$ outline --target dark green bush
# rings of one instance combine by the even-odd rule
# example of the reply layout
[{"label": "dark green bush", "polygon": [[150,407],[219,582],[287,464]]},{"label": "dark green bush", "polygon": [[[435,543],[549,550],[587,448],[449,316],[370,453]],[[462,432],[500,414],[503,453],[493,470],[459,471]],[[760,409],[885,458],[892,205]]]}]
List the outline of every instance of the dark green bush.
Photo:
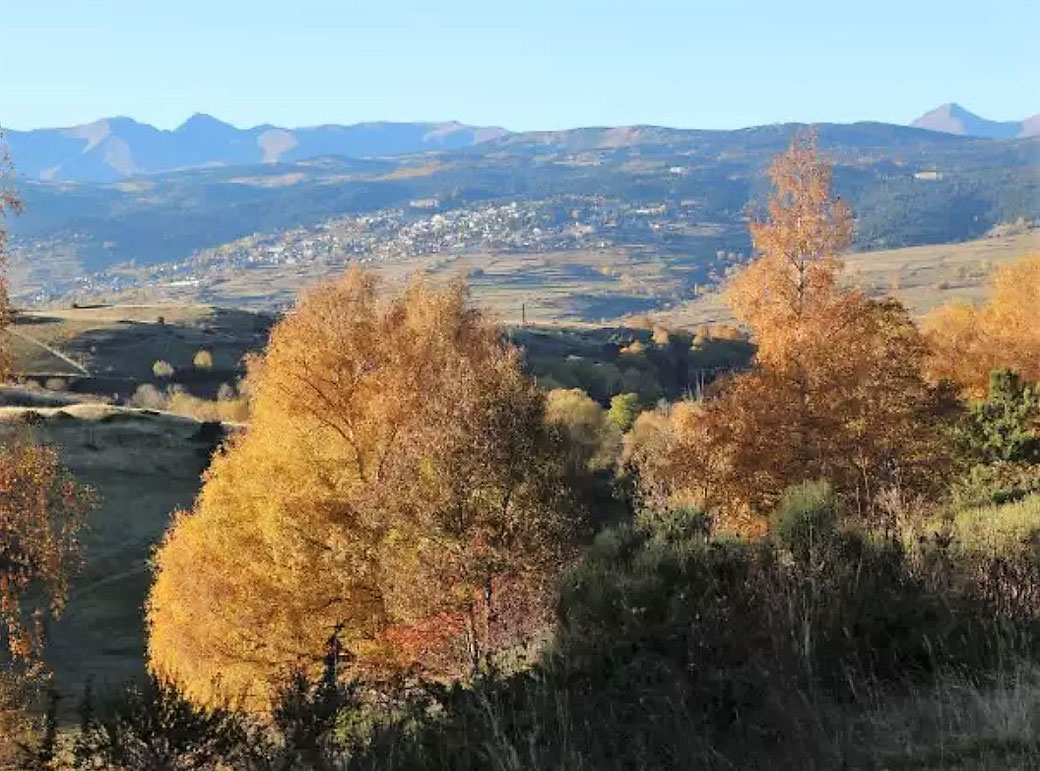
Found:
[{"label": "dark green bush", "polygon": [[1040,462],[1040,388],[1023,382],[1017,373],[1008,369],[1000,369],[991,374],[986,398],[969,403],[967,414],[956,429],[955,436],[965,454],[974,461],[981,464],[1004,463],[1032,464]]},{"label": "dark green bush", "polygon": [[[683,529],[667,518],[645,517],[601,534],[578,566],[565,577],[561,594],[560,657],[589,672],[613,673],[634,660],[665,659],[689,681],[689,690],[715,718],[753,706],[741,699],[769,688],[823,689],[838,698],[853,696],[858,684],[916,678],[944,665],[997,666],[1000,653],[993,640],[999,628],[998,592],[984,583],[989,569],[949,546],[932,541],[908,545],[896,538],[838,525],[830,486],[817,482],[788,491],[775,517],[776,540],[724,541],[696,528]],[[1032,617],[1016,619],[1023,643],[1034,644],[1037,608]]]},{"label": "dark green bush", "polygon": [[967,410],[952,430],[953,441],[967,469],[951,487],[951,498],[955,507],[961,508],[1013,502],[1040,490],[1040,386],[1024,383],[1016,372],[1004,368],[991,374],[986,397],[969,403]]},{"label": "dark green bush", "polygon": [[224,762],[244,768],[250,749],[246,724],[242,716],[229,709],[205,709],[194,706],[173,686],[153,680],[143,687],[130,687],[95,704],[89,688],[81,708],[80,728],[73,745],[76,769],[211,769]]}]

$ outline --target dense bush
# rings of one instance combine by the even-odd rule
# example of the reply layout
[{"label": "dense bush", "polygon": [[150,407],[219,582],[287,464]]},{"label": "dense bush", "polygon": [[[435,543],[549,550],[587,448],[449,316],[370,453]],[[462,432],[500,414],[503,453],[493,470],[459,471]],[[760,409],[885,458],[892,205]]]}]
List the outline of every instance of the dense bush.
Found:
[{"label": "dense bush", "polygon": [[789,488],[781,499],[774,517],[773,529],[780,543],[798,557],[804,560],[812,558],[818,546],[825,545],[830,541],[837,523],[838,504],[832,487],[826,481],[808,482]]},{"label": "dense bush", "polygon": [[953,441],[964,462],[966,470],[952,485],[951,493],[954,503],[960,508],[1016,501],[1040,489],[1040,387],[1023,382],[1015,371],[1004,368],[991,373],[986,396],[969,402],[963,416],[952,432]]},{"label": "dense bush", "polygon": [[[564,582],[561,601],[562,625],[560,649],[567,660],[593,672],[638,671],[665,662],[689,681],[690,692],[716,719],[754,707],[754,697],[770,687],[824,688],[838,698],[852,697],[860,684],[923,676],[945,665],[998,666],[997,638],[1003,624],[1001,591],[1012,574],[1019,583],[1015,593],[1033,595],[1040,581],[1028,554],[1007,555],[1002,568],[960,548],[955,539],[935,533],[911,543],[835,523],[832,495],[826,485],[816,484],[789,490],[774,520],[776,538],[745,541],[708,536],[701,517],[684,513],[685,519],[646,517],[603,533]],[[1016,635],[1024,653],[1034,653],[1038,609],[1017,615]]]},{"label": "dense bush", "polygon": [[955,433],[965,455],[979,463],[1040,463],[1040,389],[1026,384],[1014,370],[1000,369],[991,373],[986,397],[970,403],[964,419]]},{"label": "dense bush", "polygon": [[[938,709],[927,697],[958,709],[944,720],[974,726],[998,719],[994,703],[974,714],[962,701],[984,706],[1001,682],[1025,705],[1032,676],[1017,663],[1037,657],[1040,570],[1029,537],[1035,530],[1035,503],[1026,511],[1021,504],[905,532],[900,540],[850,528],[835,518],[832,492],[824,482],[789,489],[774,515],[772,536],[750,540],[715,536],[708,516],[690,508],[649,512],[602,532],[562,582],[559,637],[536,664],[512,673],[492,671],[465,686],[409,681],[386,684],[341,682],[335,677],[336,655],[326,658],[325,675],[314,682],[295,675],[277,697],[271,719],[193,707],[168,686],[128,692],[88,713],[77,740],[80,768],[143,768],[141,758],[159,758],[167,768],[219,768],[277,769],[656,769],[762,767],[813,768],[883,766],[906,750],[889,748],[893,726],[913,715],[889,712],[909,681],[918,701],[899,709]],[[1019,765],[1040,755],[1027,720],[1011,739],[993,739],[988,751],[995,767]],[[983,547],[974,528],[988,528],[999,515],[1009,519],[1002,542]],[[949,728],[937,724],[917,739],[924,759]]]}]

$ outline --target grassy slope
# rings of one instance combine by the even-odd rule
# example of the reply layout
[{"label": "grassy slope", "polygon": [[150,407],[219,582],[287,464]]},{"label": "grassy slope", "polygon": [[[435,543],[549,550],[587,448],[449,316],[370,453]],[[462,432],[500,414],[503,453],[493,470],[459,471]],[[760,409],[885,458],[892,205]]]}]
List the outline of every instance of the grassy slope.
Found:
[{"label": "grassy slope", "polygon": [[[45,418],[34,430],[42,441],[60,445],[63,461],[78,479],[94,487],[100,498],[100,508],[93,514],[84,542],[85,564],[72,584],[67,612],[49,628],[48,660],[55,672],[59,690],[76,698],[89,674],[100,683],[118,683],[143,674],[144,634],[142,607],[151,578],[147,561],[175,509],[190,505],[199,487],[201,473],[208,460],[208,443],[197,438],[200,424],[186,419],[87,404],[35,410]],[[26,409],[0,406],[0,426],[21,424]]]},{"label": "grassy slope", "polygon": [[[934,306],[955,300],[977,301],[985,295],[988,280],[994,269],[1034,252],[1040,251],[1040,231],[1035,229],[1022,234],[982,239],[956,244],[922,246],[880,251],[855,253],[845,257],[847,280],[873,294],[892,294],[902,301],[917,315],[922,315]],[[732,316],[721,292],[715,291],[687,302],[672,310],[652,315],[669,326],[692,326],[700,323],[732,322]]]},{"label": "grassy slope", "polygon": [[194,353],[204,348],[213,352],[216,368],[235,368],[243,352],[262,340],[269,323],[268,318],[245,312],[199,305],[124,305],[23,312],[16,319],[16,330],[25,336],[15,344],[25,357],[20,360],[22,371],[33,372],[37,367],[50,365],[54,360],[40,347],[33,348],[24,338],[28,337],[56,348],[87,367],[94,374],[145,378],[150,376],[153,361],[164,358],[176,367],[189,367]]},{"label": "grassy slope", "polygon": [[[222,383],[234,384],[243,374],[242,356],[263,346],[272,318],[243,311],[193,305],[147,306],[114,306],[23,312],[17,317],[13,332],[8,334],[21,372],[43,383],[52,375],[67,375],[70,387],[76,390],[127,398],[138,384],[147,382],[166,383],[155,378],[152,369],[154,362],[161,359],[170,363],[176,370],[173,381],[183,384],[196,395],[212,398]],[[191,362],[199,350],[211,351],[214,363],[211,370],[197,371]],[[91,378],[84,379],[68,361],[64,361],[53,353],[57,351],[89,371]]]}]

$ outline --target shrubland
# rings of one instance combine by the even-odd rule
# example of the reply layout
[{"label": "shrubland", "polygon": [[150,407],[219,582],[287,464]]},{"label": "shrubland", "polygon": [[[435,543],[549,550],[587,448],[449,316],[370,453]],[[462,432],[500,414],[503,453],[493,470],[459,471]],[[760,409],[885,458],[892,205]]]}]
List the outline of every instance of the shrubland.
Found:
[{"label": "shrubland", "polygon": [[[41,732],[24,762],[50,768],[444,769],[1033,767],[1040,764],[1040,405],[1030,362],[1040,355],[1038,339],[1019,319],[1024,294],[1006,292],[1001,277],[971,333],[928,322],[923,333],[897,301],[868,297],[841,284],[839,255],[851,235],[851,211],[830,193],[830,169],[809,137],[796,142],[773,165],[774,196],[751,235],[759,257],[732,282],[729,296],[748,340],[724,339],[754,355],[690,389],[691,364],[712,338],[663,328],[614,342],[618,372],[567,358],[560,372],[583,370],[602,389],[595,394],[540,374],[489,318],[470,306],[461,283],[439,288],[417,280],[393,292],[360,270],[312,291],[274,328],[267,350],[250,363],[249,427],[216,454],[193,510],[179,513],[155,555],[155,581],[147,605],[151,683],[84,701],[78,730]],[[674,373],[677,389],[647,389],[639,373]]]},{"label": "shrubland", "polygon": [[241,423],[247,421],[249,416],[248,396],[228,384],[223,384],[218,391],[217,399],[205,399],[192,394],[182,386],[175,385],[160,389],[151,384],[146,383],[137,387],[131,399],[131,405],[144,409],[164,411],[193,418],[202,421],[217,421],[227,423]]}]

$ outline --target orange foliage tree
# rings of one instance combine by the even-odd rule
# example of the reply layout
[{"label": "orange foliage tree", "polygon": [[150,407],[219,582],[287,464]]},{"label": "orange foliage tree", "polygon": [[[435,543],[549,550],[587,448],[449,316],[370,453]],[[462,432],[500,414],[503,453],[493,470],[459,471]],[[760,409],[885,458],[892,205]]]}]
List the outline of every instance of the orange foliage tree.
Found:
[{"label": "orange foliage tree", "polygon": [[986,301],[980,308],[961,302],[941,306],[928,315],[923,326],[930,349],[927,365],[928,374],[934,381],[947,380],[953,382],[969,397],[984,396],[991,371],[1005,367],[1015,369],[1026,381],[1040,381],[1040,326],[1036,319],[1036,310],[1040,305],[1040,252],[1026,257],[997,271]]},{"label": "orange foliage tree", "polygon": [[640,506],[650,509],[682,507],[709,507],[716,502],[714,495],[726,471],[727,459],[719,452],[715,436],[710,427],[713,416],[702,403],[687,400],[639,414],[625,438],[620,462],[622,469],[636,474],[639,483],[637,491]]},{"label": "orange foliage tree", "polygon": [[78,536],[92,501],[92,493],[73,479],[61,466],[57,450],[32,441],[20,432],[0,433],[0,651],[6,651],[16,660],[35,660],[40,654],[43,641],[42,622],[47,614],[58,615],[64,607],[70,573],[78,561],[79,549]]},{"label": "orange foliage tree", "polygon": [[342,281],[313,290],[273,331],[267,352],[251,364],[252,401],[250,429],[215,458],[193,511],[179,514],[156,556],[156,578],[148,603],[150,666],[155,672],[180,684],[201,703],[239,697],[258,709],[265,707],[269,685],[289,668],[317,666],[334,635],[357,671],[382,672],[420,666],[427,674],[460,675],[486,665],[496,652],[515,649],[548,622],[554,578],[570,555],[582,517],[574,495],[565,429],[547,420],[545,398],[522,371],[518,351],[503,342],[500,329],[468,305],[464,286],[456,283],[440,291],[418,281],[396,296],[381,295],[373,275],[351,269]]},{"label": "orange foliage tree", "polygon": [[850,208],[831,195],[831,169],[809,137],[797,139],[769,168],[774,188],[766,218],[751,225],[752,242],[759,256],[731,282],[727,295],[734,312],[750,331],[757,350],[751,369],[716,385],[708,401],[694,413],[671,421],[670,431],[681,436],[663,442],[663,447],[689,448],[693,436],[707,461],[696,464],[654,460],[657,469],[650,477],[660,479],[662,470],[681,468],[686,490],[695,490],[702,504],[724,510],[739,521],[771,508],[788,485],[821,477],[830,479],[862,515],[873,513],[875,499],[882,488],[917,489],[934,477],[939,435],[930,416],[932,396],[920,374],[925,346],[904,308],[893,300],[875,301],[839,285],[840,251],[850,243],[852,224]]}]

